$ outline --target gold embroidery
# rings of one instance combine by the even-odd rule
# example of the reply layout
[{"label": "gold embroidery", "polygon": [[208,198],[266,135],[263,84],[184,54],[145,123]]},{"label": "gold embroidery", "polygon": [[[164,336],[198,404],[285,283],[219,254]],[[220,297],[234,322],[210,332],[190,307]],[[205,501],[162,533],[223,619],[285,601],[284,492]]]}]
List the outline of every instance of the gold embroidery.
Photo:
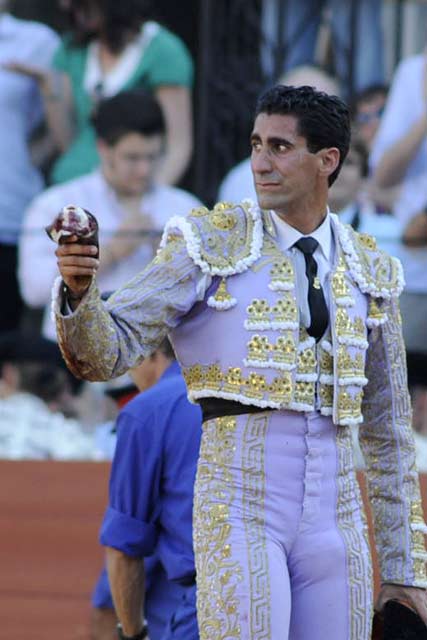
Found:
[{"label": "gold embroidery", "polygon": [[353,359],[345,347],[340,346],[338,350],[338,360],[337,358],[338,374],[339,377],[364,377],[364,359],[362,353],[357,353]]},{"label": "gold embroidery", "polygon": [[332,278],[332,287],[334,298],[337,299],[346,297],[347,298],[351,295],[346,281],[346,277],[344,273],[338,271],[334,274]]},{"label": "gold embroidery", "polygon": [[319,384],[319,394],[321,402],[321,407],[329,407],[327,408],[333,407],[333,403],[334,389],[333,385],[323,384]]},{"label": "gold embroidery", "polygon": [[275,261],[270,271],[271,281],[274,288],[274,284],[279,285],[285,283],[293,286],[294,282],[294,271],[293,266],[290,260],[283,260],[281,261]]},{"label": "gold embroidery", "polygon": [[377,249],[377,245],[376,241],[374,237],[368,234],[364,233],[359,233],[358,236],[361,243],[366,249],[373,251]]},{"label": "gold embroidery", "polygon": [[274,402],[278,402],[284,405],[289,404],[292,398],[292,378],[289,373],[285,372],[282,376],[275,378],[270,386],[270,399]]},{"label": "gold embroidery", "polygon": [[338,397],[338,401],[337,406],[339,423],[344,419],[358,419],[361,415],[361,408],[363,395],[363,391],[359,391],[352,396],[348,391],[340,391]]},{"label": "gold embroidery", "polygon": [[323,374],[333,374],[333,359],[332,355],[328,352],[322,349],[321,351],[320,360],[320,373]]},{"label": "gold embroidery", "polygon": [[296,301],[294,297],[289,293],[285,293],[282,299],[278,300],[272,308],[271,310],[272,316],[273,321],[277,322],[286,323],[290,322],[295,323],[298,319],[298,313]]},{"label": "gold embroidery", "polygon": [[215,210],[211,215],[211,222],[214,228],[218,229],[222,231],[228,231],[234,228],[237,224],[237,220],[235,216],[231,213],[220,212]]},{"label": "gold embroidery", "polygon": [[231,538],[230,509],[235,497],[234,482],[231,469],[236,447],[236,417],[224,417],[204,423],[203,432],[195,489],[193,522],[194,526],[193,536],[197,576],[197,613],[201,640],[240,638],[239,610],[236,592],[238,583],[242,580],[242,569],[239,563],[233,560]]},{"label": "gold embroidery", "polygon": [[249,374],[248,378],[245,383],[246,387],[246,396],[251,398],[263,399],[264,394],[268,387],[264,376],[253,372]]},{"label": "gold embroidery", "polygon": [[223,387],[224,390],[231,393],[239,393],[240,389],[244,382],[241,369],[237,367],[230,367],[225,377],[225,381]]},{"label": "gold embroidery", "polygon": [[314,402],[315,386],[313,382],[296,382],[295,389],[295,401],[298,403],[313,405]]},{"label": "gold embroidery", "polygon": [[256,335],[251,338],[247,345],[248,351],[248,358],[252,360],[264,362],[268,361],[269,355],[272,348],[269,342],[267,337],[263,336]]},{"label": "gold embroidery", "polygon": [[248,555],[248,565],[250,596],[249,626],[252,639],[261,640],[271,640],[271,625],[269,565],[266,542],[265,517],[264,513],[265,505],[265,441],[269,420],[268,416],[260,414],[253,416],[249,416],[244,431],[242,441],[242,472],[243,488],[242,497],[246,544]]},{"label": "gold embroidery", "polygon": [[316,358],[314,349],[308,348],[298,354],[298,367],[297,369],[298,373],[305,374],[316,372]]},{"label": "gold embroidery", "polygon": [[212,365],[207,368],[205,379],[205,388],[218,391],[220,389],[222,380],[223,378],[221,370],[218,365]]},{"label": "gold embroidery", "polygon": [[214,297],[215,301],[222,303],[225,302],[230,302],[233,298],[227,289],[226,279],[222,277],[219,285],[213,297]]},{"label": "gold embroidery", "polygon": [[338,456],[337,483],[338,492],[337,499],[337,524],[345,546],[348,576],[349,618],[349,633],[348,640],[370,640],[373,610],[372,567],[368,538],[366,520],[359,488],[354,469],[351,433],[349,427],[338,427],[336,438]]},{"label": "gold embroidery", "polygon": [[276,343],[272,349],[273,353],[272,358],[275,363],[281,363],[291,365],[295,363],[296,355],[296,351],[297,353],[295,342],[292,334],[288,334],[289,337],[281,336],[277,339]]},{"label": "gold embroidery", "polygon": [[336,314],[335,322],[336,324],[336,330],[339,337],[348,337],[352,338],[354,337],[362,339],[366,338],[366,333],[364,321],[361,317],[355,317],[352,321],[346,309],[342,308],[338,308]]},{"label": "gold embroidery", "polygon": [[380,310],[377,300],[375,298],[371,297],[370,299],[369,306],[368,318],[374,320],[383,321],[386,317],[384,313]]},{"label": "gold embroidery", "polygon": [[261,322],[269,322],[270,308],[268,302],[264,299],[259,300],[254,298],[247,308],[248,318],[248,324],[255,324]]}]

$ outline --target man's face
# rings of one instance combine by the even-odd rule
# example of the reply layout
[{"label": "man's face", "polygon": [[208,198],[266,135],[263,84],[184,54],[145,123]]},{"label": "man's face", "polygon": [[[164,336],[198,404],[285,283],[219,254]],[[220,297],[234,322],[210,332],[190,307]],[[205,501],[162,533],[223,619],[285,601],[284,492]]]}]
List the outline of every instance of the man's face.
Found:
[{"label": "man's face", "polygon": [[154,175],[161,157],[163,149],[163,135],[143,136],[137,133],[129,133],[124,136],[114,145],[107,145],[104,141],[99,141],[98,148],[101,158],[103,171],[107,180],[118,193],[127,196],[141,196],[151,187]]},{"label": "man's face", "polygon": [[262,113],[256,117],[251,138],[252,151],[251,156],[251,165],[259,204],[262,209],[272,209],[279,213],[287,211],[290,206],[298,205],[315,188],[319,166],[317,154],[311,153],[307,148],[306,139],[298,134],[298,123],[296,117],[289,115],[268,114]]},{"label": "man's face", "polygon": [[379,92],[377,95],[359,103],[357,107],[356,120],[356,125],[360,136],[368,148],[370,149],[380,123],[386,100],[386,96]]}]

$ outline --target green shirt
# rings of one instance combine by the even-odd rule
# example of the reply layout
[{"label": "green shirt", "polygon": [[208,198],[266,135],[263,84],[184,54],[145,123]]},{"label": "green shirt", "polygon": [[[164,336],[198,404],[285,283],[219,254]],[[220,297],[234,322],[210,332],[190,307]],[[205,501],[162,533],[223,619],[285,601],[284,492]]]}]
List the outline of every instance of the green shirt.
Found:
[{"label": "green shirt", "polygon": [[[65,37],[53,60],[53,67],[68,74],[71,82],[76,118],[76,134],[70,146],[58,159],[54,165],[51,176],[51,183],[64,182],[89,172],[99,164],[99,158],[96,147],[95,133],[90,121],[94,101],[83,86],[89,48],[72,46],[69,37]],[[176,85],[191,87],[193,82],[193,65],[191,57],[183,42],[166,28],[157,25],[157,30],[142,53],[139,64],[120,90],[128,90],[138,87],[154,92],[159,86]]]}]

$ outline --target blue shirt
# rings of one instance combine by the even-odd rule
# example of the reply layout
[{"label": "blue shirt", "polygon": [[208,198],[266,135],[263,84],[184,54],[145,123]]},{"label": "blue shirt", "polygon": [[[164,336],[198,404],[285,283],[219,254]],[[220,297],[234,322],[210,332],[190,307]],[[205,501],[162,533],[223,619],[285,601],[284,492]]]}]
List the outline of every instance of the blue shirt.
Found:
[{"label": "blue shirt", "polygon": [[185,385],[177,363],[173,363],[165,372],[158,383],[129,402],[120,413],[117,423],[118,439],[110,479],[110,498],[101,529],[100,540],[102,544],[118,549],[130,556],[139,557],[149,556],[155,551],[165,570],[169,580],[186,582],[194,577],[195,573],[192,539],[192,514],[193,490],[200,443],[202,418],[200,408],[188,402]]}]

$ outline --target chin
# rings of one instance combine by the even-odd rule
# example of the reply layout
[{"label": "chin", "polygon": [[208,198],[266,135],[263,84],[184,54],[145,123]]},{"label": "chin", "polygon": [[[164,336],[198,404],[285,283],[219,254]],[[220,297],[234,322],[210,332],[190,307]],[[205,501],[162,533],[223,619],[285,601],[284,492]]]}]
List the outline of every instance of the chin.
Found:
[{"label": "chin", "polygon": [[268,210],[273,209],[271,210],[279,209],[283,208],[286,204],[282,198],[277,198],[272,195],[268,194],[258,193],[257,196],[259,206],[261,209]]}]

